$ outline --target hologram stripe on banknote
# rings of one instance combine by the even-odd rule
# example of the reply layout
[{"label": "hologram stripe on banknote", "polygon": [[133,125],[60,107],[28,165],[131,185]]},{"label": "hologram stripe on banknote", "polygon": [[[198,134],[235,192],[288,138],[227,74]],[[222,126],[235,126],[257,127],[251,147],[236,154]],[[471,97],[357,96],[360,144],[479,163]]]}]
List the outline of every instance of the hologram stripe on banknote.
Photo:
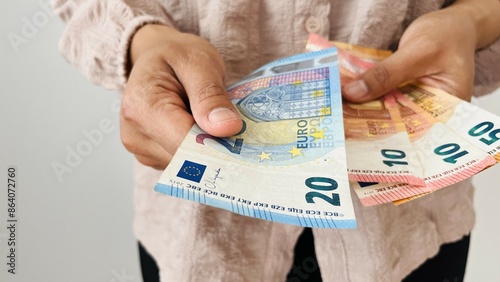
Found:
[{"label": "hologram stripe on banknote", "polygon": [[283,223],[322,228],[354,228],[356,224],[348,182],[339,76],[336,48],[294,56],[265,65],[228,89],[228,93],[240,112],[245,125],[244,130],[237,135],[229,138],[216,138],[208,135],[195,125],[190,131],[156,185],[155,191],[228,210],[239,214]]}]

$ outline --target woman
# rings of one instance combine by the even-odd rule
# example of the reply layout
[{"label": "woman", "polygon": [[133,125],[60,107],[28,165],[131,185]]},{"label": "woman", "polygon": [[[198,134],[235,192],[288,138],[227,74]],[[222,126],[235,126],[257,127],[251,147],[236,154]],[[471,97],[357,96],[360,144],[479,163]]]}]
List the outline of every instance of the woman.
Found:
[{"label": "woman", "polygon": [[[371,1],[367,0],[348,1],[220,0],[164,0],[146,1],[112,0],[67,1],[59,0],[54,3],[55,10],[68,25],[60,45],[63,54],[92,81],[124,93],[121,114],[121,135],[125,147],[136,156],[135,220],[134,229],[137,238],[158,265],[162,281],[284,281],[288,275],[289,281],[305,281],[320,270],[323,281],[395,281],[417,279],[407,275],[438,252],[441,245],[458,241],[458,255],[442,253],[446,261],[451,255],[460,261],[440,275],[424,269],[425,281],[462,279],[467,256],[468,236],[474,224],[471,183],[466,181],[401,206],[383,205],[365,209],[354,199],[358,225],[356,230],[313,229],[315,252],[292,265],[295,244],[303,228],[249,218],[218,209],[154,193],[154,185],[194,121],[207,132],[216,136],[229,136],[241,130],[241,121],[224,90],[225,86],[236,81],[266,62],[303,51],[308,34],[315,33],[333,40],[383,49],[398,49],[393,55],[343,88],[344,98],[354,102],[368,101],[378,97],[405,81],[416,78],[468,101],[473,94],[482,95],[499,87],[500,42],[496,41],[500,34],[500,3],[495,0],[461,0],[456,2],[440,0]],[[298,249],[310,250],[299,242]],[[302,237],[311,240],[311,234],[307,233]]]}]

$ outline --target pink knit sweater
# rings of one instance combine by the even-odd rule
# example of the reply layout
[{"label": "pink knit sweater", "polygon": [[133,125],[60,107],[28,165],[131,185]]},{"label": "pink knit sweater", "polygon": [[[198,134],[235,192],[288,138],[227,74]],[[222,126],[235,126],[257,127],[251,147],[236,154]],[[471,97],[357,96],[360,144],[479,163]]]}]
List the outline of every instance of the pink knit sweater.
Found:
[{"label": "pink knit sweater", "polygon": [[[223,56],[228,72],[227,84],[232,83],[266,62],[303,51],[309,33],[316,33],[334,40],[378,48],[395,48],[403,31],[416,17],[442,7],[445,0],[313,0],[165,0],[143,1],[119,0],[53,0],[54,9],[68,25],[59,45],[63,55],[93,82],[121,92],[126,82],[127,51],[131,37],[138,28],[147,23],[162,23],[203,37],[211,42]],[[135,169],[135,217],[134,230],[137,237],[158,262],[162,281],[284,281],[292,262],[294,245],[303,228],[250,218],[219,209],[155,193],[153,188],[161,172],[137,163]],[[365,208],[354,198],[358,227],[354,230],[314,229],[317,258],[324,281],[399,281],[425,260],[435,254],[441,244],[457,240],[470,232],[474,223],[471,181],[465,181],[401,206],[385,205]],[[500,86],[500,41],[477,53],[475,89],[477,95],[488,93]]]}]

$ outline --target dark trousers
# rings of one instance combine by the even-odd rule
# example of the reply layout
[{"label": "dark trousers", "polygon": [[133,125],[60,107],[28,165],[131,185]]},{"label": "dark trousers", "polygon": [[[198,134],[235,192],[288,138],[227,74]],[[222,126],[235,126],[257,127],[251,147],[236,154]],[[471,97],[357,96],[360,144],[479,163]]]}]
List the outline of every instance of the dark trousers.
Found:
[{"label": "dark trousers", "polygon": [[[459,241],[452,243],[442,245],[438,254],[434,257],[429,259],[405,278],[402,282],[459,282],[463,281],[464,277],[469,247],[470,236],[466,236]],[[293,264],[287,277],[287,282],[317,282],[322,281],[319,267],[316,258],[314,247],[314,240],[311,228],[306,228],[299,238],[295,247],[295,254]],[[153,258],[147,253],[143,247],[139,243],[139,251],[142,271],[144,282],[159,282],[158,268]]]}]

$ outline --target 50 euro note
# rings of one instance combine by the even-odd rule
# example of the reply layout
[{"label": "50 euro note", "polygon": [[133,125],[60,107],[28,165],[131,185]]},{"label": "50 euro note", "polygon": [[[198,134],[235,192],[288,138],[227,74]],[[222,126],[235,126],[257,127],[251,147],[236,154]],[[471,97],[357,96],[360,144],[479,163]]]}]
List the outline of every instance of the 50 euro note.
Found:
[{"label": "50 euro note", "polygon": [[366,206],[407,199],[402,202],[413,199],[461,181],[474,175],[495,163],[495,159],[483,149],[477,147],[423,109],[401,93],[395,92],[395,96],[400,106],[400,112],[407,127],[407,131],[424,169],[425,187],[398,183],[353,183],[354,188],[362,203]]},{"label": "50 euro note", "polygon": [[[380,182],[387,183],[398,182],[416,185],[425,185],[422,169],[419,160],[407,134],[395,100],[392,95],[387,95],[371,102],[356,104],[343,101],[343,114],[346,139],[347,163],[350,181],[367,182]],[[325,49],[333,46],[338,47],[341,82],[342,86],[349,83],[360,74],[373,67],[375,63],[389,56],[391,51],[373,49],[339,42],[331,42],[317,35],[311,35],[305,48],[310,51]]]},{"label": "50 euro note", "polygon": [[341,95],[336,48],[293,56],[263,66],[238,83],[226,89],[244,121],[244,127],[240,133],[230,138],[216,138],[205,133],[197,125],[193,126],[155,186],[155,191],[231,211],[243,215],[278,222],[318,228],[354,228],[356,224],[347,175],[345,144],[343,132]]}]

